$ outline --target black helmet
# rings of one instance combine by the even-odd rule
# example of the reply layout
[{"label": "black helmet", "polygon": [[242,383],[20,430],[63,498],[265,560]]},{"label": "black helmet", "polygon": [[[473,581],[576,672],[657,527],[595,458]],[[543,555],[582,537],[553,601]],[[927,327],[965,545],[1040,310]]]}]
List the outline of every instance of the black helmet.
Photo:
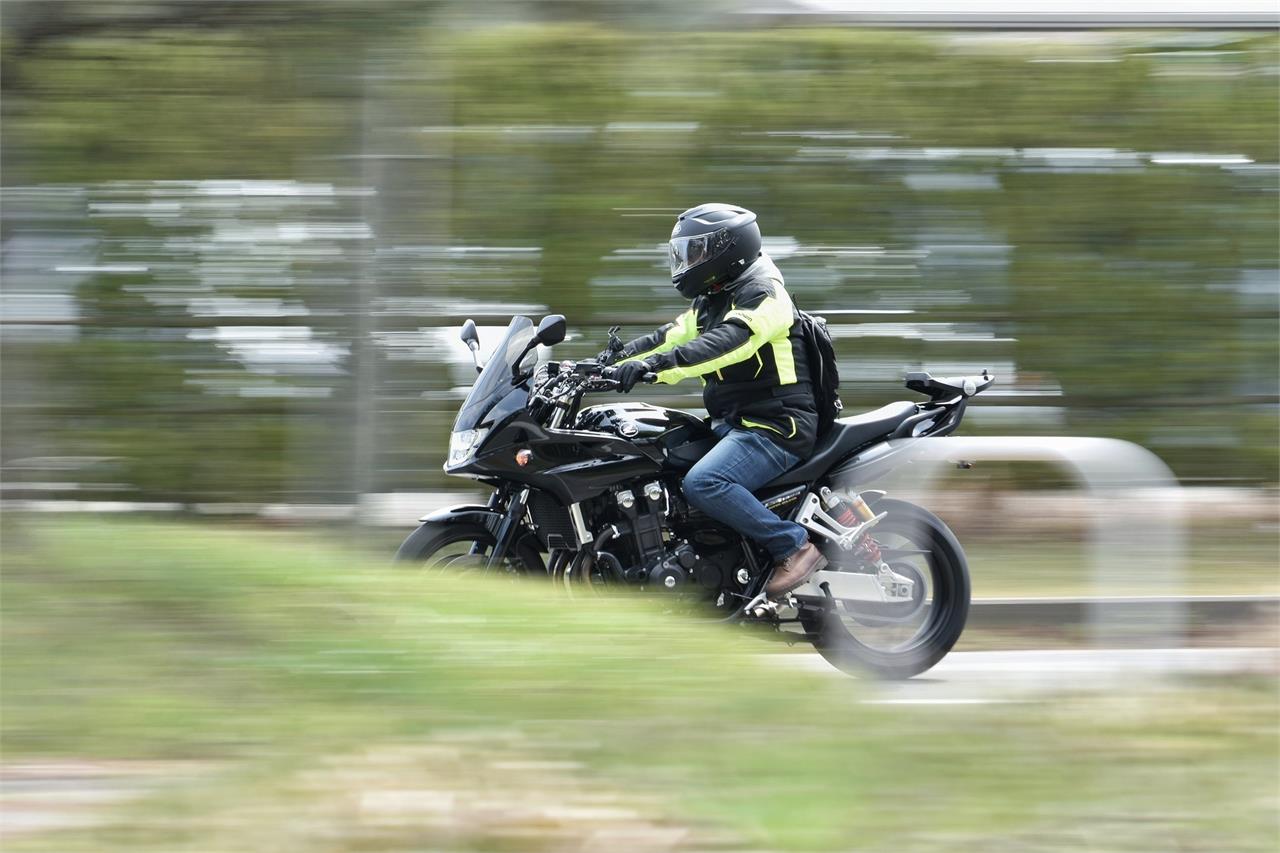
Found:
[{"label": "black helmet", "polygon": [[722,287],[735,279],[761,255],[761,236],[754,212],[732,205],[709,203],[692,208],[679,215],[671,236],[669,251],[673,284],[684,297],[692,299],[712,288]]}]

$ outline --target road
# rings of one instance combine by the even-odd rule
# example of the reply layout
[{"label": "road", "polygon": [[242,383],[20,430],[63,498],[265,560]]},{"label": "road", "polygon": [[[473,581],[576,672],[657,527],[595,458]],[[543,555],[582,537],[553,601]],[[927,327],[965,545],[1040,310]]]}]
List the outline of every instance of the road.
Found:
[{"label": "road", "polygon": [[[1280,675],[1280,648],[1183,648],[1175,649],[1117,649],[954,652],[928,672],[906,682],[875,682],[874,695],[865,701],[870,704],[936,705],[987,704],[1039,701],[1061,692],[1123,689],[1127,685],[1204,675]],[[815,654],[770,655],[773,665],[783,664],[843,678],[849,678]]]},{"label": "road", "polygon": [[755,0],[738,8],[738,13],[757,18],[808,21],[826,21],[858,25],[905,27],[1068,29],[1120,27],[1195,27],[1274,28],[1279,17],[1274,0],[1226,0],[1212,5],[1199,0],[1041,0],[1033,4],[1008,0],[791,0]]}]

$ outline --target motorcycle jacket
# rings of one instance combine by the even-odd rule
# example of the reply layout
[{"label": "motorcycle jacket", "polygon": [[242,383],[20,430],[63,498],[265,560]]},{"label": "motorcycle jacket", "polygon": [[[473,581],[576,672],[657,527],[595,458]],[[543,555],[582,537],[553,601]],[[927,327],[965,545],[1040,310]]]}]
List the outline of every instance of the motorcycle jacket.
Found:
[{"label": "motorcycle jacket", "polygon": [[736,427],[761,432],[788,451],[805,458],[812,452],[818,421],[798,315],[777,266],[764,254],[724,289],[697,296],[689,310],[652,333],[627,343],[618,357],[618,363],[639,359],[645,361],[661,383],[673,384],[689,377],[700,377],[704,383],[704,404],[712,419],[723,419]]}]

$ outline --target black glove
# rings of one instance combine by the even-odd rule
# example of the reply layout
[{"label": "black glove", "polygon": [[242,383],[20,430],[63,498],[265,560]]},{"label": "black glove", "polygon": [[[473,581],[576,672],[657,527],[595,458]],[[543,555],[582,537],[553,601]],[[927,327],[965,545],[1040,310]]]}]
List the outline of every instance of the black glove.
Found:
[{"label": "black glove", "polygon": [[613,365],[614,360],[618,357],[618,353],[610,349],[604,349],[596,357],[597,363],[603,366]]},{"label": "black glove", "polygon": [[646,373],[651,372],[651,368],[646,361],[628,361],[615,369],[613,377],[619,384],[618,393],[630,392]]}]

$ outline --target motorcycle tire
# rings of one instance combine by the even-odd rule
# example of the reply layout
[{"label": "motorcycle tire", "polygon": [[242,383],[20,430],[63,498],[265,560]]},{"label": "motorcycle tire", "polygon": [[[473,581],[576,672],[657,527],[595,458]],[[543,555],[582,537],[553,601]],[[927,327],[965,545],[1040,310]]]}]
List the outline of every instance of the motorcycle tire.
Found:
[{"label": "motorcycle tire", "polygon": [[887,650],[874,648],[855,637],[834,605],[806,608],[800,612],[801,623],[817,651],[833,666],[848,674],[869,675],[890,680],[903,680],[925,672],[939,662],[954,646],[964,629],[970,603],[970,582],[966,558],[958,540],[942,520],[923,508],[901,500],[881,499],[872,503],[875,513],[888,512],[880,527],[895,531],[909,530],[920,550],[929,552],[927,558],[933,583],[933,595],[925,621],[915,636],[898,648]]},{"label": "motorcycle tire", "polygon": [[[491,532],[481,524],[425,522],[406,538],[399,548],[395,557],[396,562],[425,563],[450,546],[466,543],[477,543],[486,548],[491,548],[495,541]],[[522,537],[510,550],[506,559],[507,565],[515,574],[537,576],[545,572],[540,553],[529,537]],[[443,570],[449,569],[448,565],[432,567]]]}]

